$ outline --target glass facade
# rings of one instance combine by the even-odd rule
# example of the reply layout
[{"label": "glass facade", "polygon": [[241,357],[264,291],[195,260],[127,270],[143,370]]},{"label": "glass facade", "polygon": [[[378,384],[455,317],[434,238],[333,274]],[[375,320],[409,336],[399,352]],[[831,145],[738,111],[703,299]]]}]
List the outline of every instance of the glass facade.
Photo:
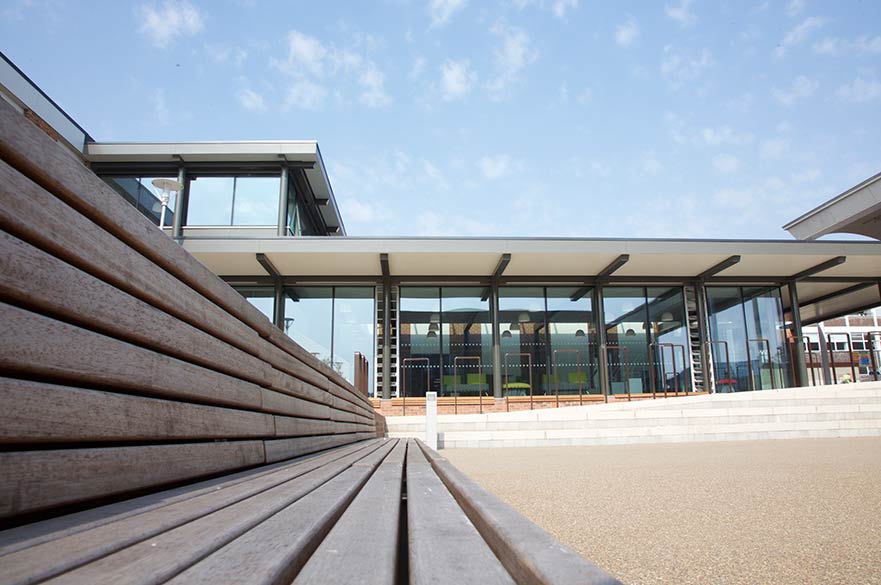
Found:
[{"label": "glass facade", "polygon": [[275,303],[274,292],[273,288],[261,287],[235,287],[235,290],[243,296],[253,305],[257,308],[271,321],[273,321]]},{"label": "glass facade", "polygon": [[691,391],[691,375],[690,352],[683,292],[681,287],[609,287],[603,289],[610,394],[632,394]]},{"label": "glass facade", "polygon": [[781,388],[790,385],[792,376],[786,340],[782,302],[779,287],[706,287],[709,319],[710,339],[717,392],[727,392]]},{"label": "glass facade", "polygon": [[398,396],[425,396],[426,391],[434,391],[441,395],[441,339],[442,331],[440,325],[440,287],[401,287],[399,298],[398,329],[400,374],[398,378]]},{"label": "glass facade", "polygon": [[[161,197],[161,190],[155,187],[152,183],[155,177],[123,177],[105,177],[104,180],[127,201],[137,208],[142,214],[150,219],[155,225],[159,225],[162,212]],[[170,227],[174,220],[174,210],[177,193],[170,193],[170,197],[166,207],[164,225]]]},{"label": "glass facade", "polygon": [[277,221],[280,185],[280,175],[270,176],[193,176],[188,182],[188,194],[187,225],[222,226],[275,226]]}]

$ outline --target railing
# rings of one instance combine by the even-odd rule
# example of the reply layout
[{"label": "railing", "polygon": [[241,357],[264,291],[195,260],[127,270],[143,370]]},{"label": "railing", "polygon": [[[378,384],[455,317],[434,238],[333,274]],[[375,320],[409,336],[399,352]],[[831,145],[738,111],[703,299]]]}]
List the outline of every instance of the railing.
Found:
[{"label": "railing", "polygon": [[[749,367],[749,375],[751,390],[756,391],[754,372],[753,371],[751,357],[749,354],[749,343],[761,343],[765,345],[769,369],[771,388],[776,389],[773,361],[771,356],[770,341],[766,338],[747,339],[747,355]],[[762,361],[760,356],[760,371]]]},{"label": "railing", "polygon": [[479,413],[482,413],[482,384],[480,381],[480,374],[482,370],[481,358],[477,356],[455,356],[453,362],[453,373],[454,378],[453,382],[454,390],[454,413],[458,414],[458,383],[459,379],[458,374],[458,365],[460,362],[477,361],[478,382],[477,384],[478,390],[478,395]]},{"label": "railing", "polygon": [[504,385],[506,404],[506,411],[510,411],[508,396],[510,388],[509,381],[509,357],[513,356],[520,357],[527,357],[529,385],[530,409],[531,411],[533,408],[533,378],[532,355],[531,353],[521,353],[507,352],[505,355],[505,385]]},{"label": "railing", "polygon": [[[731,377],[731,367],[729,345],[727,341],[721,340],[708,340],[706,344],[713,370],[713,388],[715,393],[716,391],[717,380],[726,380],[730,389],[732,386],[731,381],[735,379]],[[725,350],[726,372],[725,378],[718,379],[715,374],[715,357],[713,349],[713,345],[722,345]]]},{"label": "railing", "polygon": [[581,350],[573,349],[556,349],[553,351],[554,367],[554,376],[556,400],[556,406],[559,407],[559,374],[557,357],[558,353],[575,353],[577,362],[577,375],[578,383],[579,405],[583,405],[583,394],[582,371]]},{"label": "railing", "polygon": [[[426,393],[430,387],[430,359],[426,357],[418,357],[412,358],[404,358],[402,361],[402,369],[406,368],[408,363],[422,362],[426,362]],[[407,376],[402,374],[401,379],[402,416],[406,414],[406,382]]]},{"label": "railing", "polygon": [[369,394],[369,363],[366,357],[359,352],[355,352],[354,357],[354,386],[366,396]]},{"label": "railing", "polygon": [[853,358],[854,356],[852,340],[851,334],[847,332],[831,332],[826,335],[826,346],[829,353],[830,361],[830,367],[833,373],[832,377],[834,385],[838,383],[837,377],[835,374],[836,363],[834,359],[834,345],[832,341],[833,336],[845,336],[847,340],[849,358],[849,364],[851,371],[853,382],[858,382],[858,377]]},{"label": "railing", "polygon": [[[608,356],[608,349],[614,349],[624,353],[624,384],[625,392],[629,401],[631,400],[630,385],[630,368],[629,351],[627,346],[615,345],[604,345],[602,349],[607,367],[609,363]],[[611,393],[611,381],[609,381],[609,393]]]}]

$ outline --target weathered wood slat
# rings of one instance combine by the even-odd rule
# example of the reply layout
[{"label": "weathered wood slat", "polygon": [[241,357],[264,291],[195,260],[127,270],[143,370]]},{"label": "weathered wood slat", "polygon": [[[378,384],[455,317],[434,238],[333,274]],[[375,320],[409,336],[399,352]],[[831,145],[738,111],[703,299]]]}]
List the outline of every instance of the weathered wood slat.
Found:
[{"label": "weathered wood slat", "polygon": [[403,469],[406,452],[406,441],[400,441],[383,461],[310,558],[293,583],[301,585],[336,585],[342,583],[358,583],[364,585],[385,585],[395,583],[400,547],[398,543]]},{"label": "weathered wood slat", "polygon": [[0,321],[4,325],[0,330],[0,369],[5,372],[44,377],[81,384],[117,388],[140,394],[235,406],[257,410],[261,404],[261,387],[254,384],[112,338],[0,302]]},{"label": "weathered wood slat", "polygon": [[260,337],[256,332],[128,246],[19,173],[4,162],[0,162],[0,228],[99,278],[196,327],[204,330],[254,355],[262,356],[260,349],[270,344],[259,343]]},{"label": "weathered wood slat", "polygon": [[0,232],[0,297],[23,304],[39,312],[61,316],[66,320],[84,324],[87,328],[115,336],[149,348],[264,385],[272,382],[271,369],[265,362],[206,333],[144,302],[9,234]]},{"label": "weathered wood slat", "polygon": [[581,584],[600,585],[622,585],[619,581],[559,542],[546,532],[505,503],[493,496],[453,466],[445,459],[418,440],[419,447],[431,460],[431,466],[455,498],[482,536],[518,583],[533,585],[548,585],[552,584],[569,585]]},{"label": "weathered wood slat", "polygon": [[[178,584],[237,584],[241,583],[264,584],[289,583],[297,573],[379,464],[392,448],[394,440],[378,449],[315,490],[285,508],[168,582]],[[366,549],[373,549],[365,546],[366,540],[357,544]],[[346,558],[343,563],[351,563],[351,559]],[[351,582],[362,583],[361,578]]]},{"label": "weathered wood slat", "polygon": [[14,108],[4,102],[0,104],[0,151],[2,158],[39,183],[91,217],[100,225],[216,303],[264,337],[269,336],[273,328],[265,316],[216,276],[119,197],[109,186],[32,124],[24,120]]},{"label": "weathered wood slat", "polygon": [[[180,439],[253,438],[267,438],[277,433],[272,415],[245,411],[192,404],[6,378],[0,379],[0,443],[124,441],[147,441]],[[333,422],[322,430],[327,433],[336,433]],[[299,422],[305,419],[292,419]]]},{"label": "weathered wood slat", "polygon": [[366,432],[370,429],[369,425],[354,423],[345,423],[333,421],[319,420],[282,416],[275,416],[275,437],[295,437],[344,433]]},{"label": "weathered wood slat", "polygon": [[414,445],[408,449],[406,469],[410,583],[415,585],[445,582],[466,584],[515,583],[511,577],[436,475],[420,449]]},{"label": "weathered wood slat", "polygon": [[132,491],[239,469],[264,463],[264,450],[262,441],[247,440],[243,441],[59,450],[11,452],[0,452],[0,517],[6,517]]},{"label": "weathered wood slat", "polygon": [[325,405],[319,404],[263,388],[262,391],[262,409],[267,412],[279,414],[319,419],[330,419],[334,410],[330,407]]},{"label": "weathered wood slat", "polygon": [[347,462],[357,461],[352,456],[377,446],[378,441],[347,447],[286,463],[267,466],[177,489],[72,515],[67,523],[64,518],[46,521],[43,530],[30,535],[26,526],[16,530],[25,532],[25,539],[3,548],[0,558],[3,581],[9,585],[23,585],[47,579],[113,553],[131,545],[205,516],[348,457]]},{"label": "weathered wood slat", "polygon": [[[306,474],[261,492],[253,496],[162,533],[161,537],[147,539],[56,577],[47,582],[55,585],[68,584],[148,585],[162,583],[219,549],[343,472],[376,448],[369,448],[320,467]],[[268,547],[271,543],[262,543]]]},{"label": "weathered wood slat", "polygon": [[270,463],[292,458],[346,444],[366,440],[374,437],[374,434],[366,432],[308,437],[300,437],[285,439],[265,440],[266,461]]}]

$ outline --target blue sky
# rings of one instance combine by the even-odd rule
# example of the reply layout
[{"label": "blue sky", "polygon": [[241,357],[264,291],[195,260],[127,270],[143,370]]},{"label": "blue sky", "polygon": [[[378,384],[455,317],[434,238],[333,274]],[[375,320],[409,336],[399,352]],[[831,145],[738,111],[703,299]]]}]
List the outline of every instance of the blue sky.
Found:
[{"label": "blue sky", "polygon": [[0,3],[1,49],[98,141],[293,139],[318,139],[349,235],[394,235],[789,238],[782,224],[881,170],[881,2],[663,0],[656,2],[589,2],[585,0],[392,0],[337,2],[248,0],[113,2],[8,0]]}]

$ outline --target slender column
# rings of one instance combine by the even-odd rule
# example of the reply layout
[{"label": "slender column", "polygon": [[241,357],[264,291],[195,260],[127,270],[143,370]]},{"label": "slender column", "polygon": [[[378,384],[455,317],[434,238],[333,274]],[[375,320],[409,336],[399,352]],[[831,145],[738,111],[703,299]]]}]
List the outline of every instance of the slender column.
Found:
[{"label": "slender column", "polygon": [[708,350],[708,338],[709,322],[706,298],[706,292],[704,282],[697,282],[695,286],[699,337],[701,366],[704,376],[704,390],[710,393],[715,393],[715,379],[714,364],[712,364],[711,355]]},{"label": "slender column", "polygon": [[172,233],[172,237],[176,239],[183,238],[182,230],[184,223],[184,216],[188,205],[188,190],[186,180],[186,171],[184,166],[180,166],[177,180],[182,186],[180,191],[177,195],[174,208],[174,213]]},{"label": "slender column", "polygon": [[382,283],[383,291],[383,321],[382,328],[383,332],[382,341],[382,399],[386,400],[390,399],[392,390],[391,385],[391,328],[390,311],[391,279],[385,276]]},{"label": "slender column", "polygon": [[597,284],[594,289],[594,313],[596,321],[596,330],[598,351],[599,375],[600,387],[607,401],[610,393],[607,358],[605,348],[607,343],[603,302],[603,293],[601,284]]},{"label": "slender column", "polygon": [[805,357],[804,339],[800,317],[800,310],[796,282],[791,280],[788,285],[792,318],[792,333],[794,337],[794,342],[792,346],[795,353],[795,364],[796,370],[793,374],[795,378],[795,382],[797,386],[809,386]]},{"label": "slender column", "polygon": [[834,371],[831,370],[829,351],[826,334],[822,322],[817,324],[821,361],[821,367],[823,375],[823,384],[830,385],[835,382],[834,377]]},{"label": "slender column", "polygon": [[275,326],[284,331],[284,291],[281,279],[276,277],[274,280],[274,302],[273,321]]},{"label": "slender column", "polygon": [[498,281],[492,281],[489,300],[492,326],[492,349],[493,371],[493,392],[494,398],[502,398],[502,373],[500,343],[499,324]]},{"label": "slender column", "polygon": [[289,173],[288,164],[283,163],[281,170],[279,196],[277,226],[277,236],[286,236],[287,205],[288,203],[288,177]]}]

